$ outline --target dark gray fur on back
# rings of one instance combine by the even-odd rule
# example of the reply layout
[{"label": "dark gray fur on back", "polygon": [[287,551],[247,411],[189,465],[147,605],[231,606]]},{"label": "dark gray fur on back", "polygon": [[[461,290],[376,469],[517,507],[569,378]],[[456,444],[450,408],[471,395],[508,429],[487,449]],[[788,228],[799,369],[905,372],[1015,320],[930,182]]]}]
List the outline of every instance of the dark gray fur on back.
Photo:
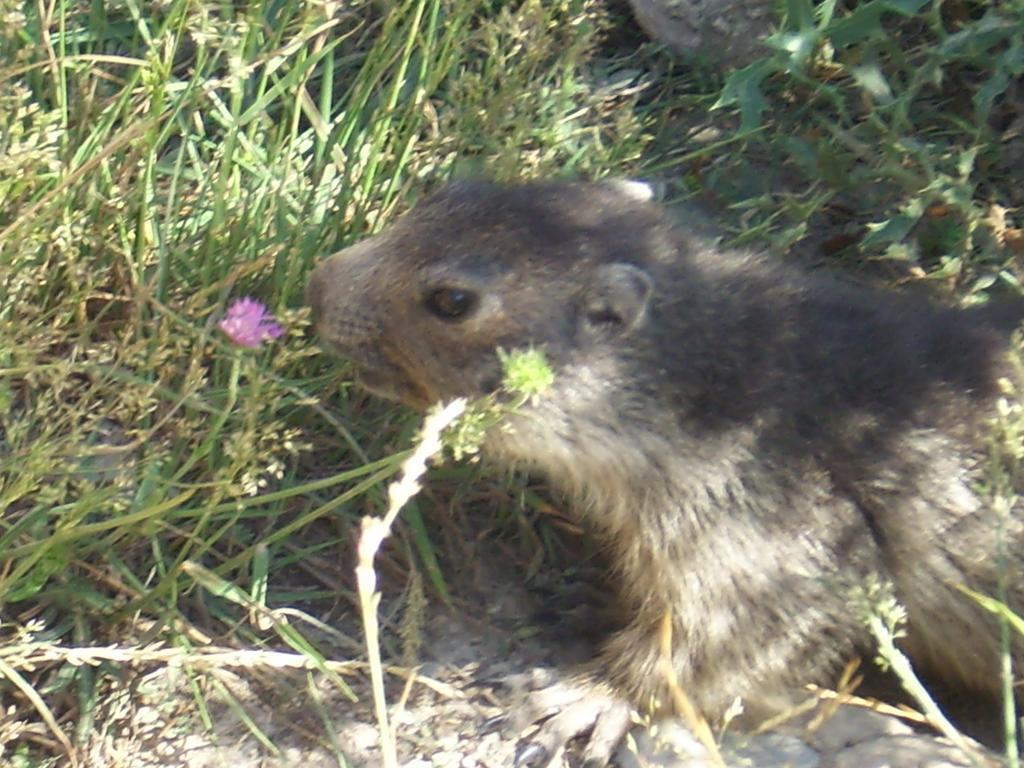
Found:
[{"label": "dark gray fur on back", "polygon": [[[998,683],[996,623],[954,588],[959,583],[992,595],[996,588],[996,518],[975,495],[986,430],[1013,329],[1024,314],[1022,304],[964,312],[791,269],[755,254],[720,249],[672,224],[662,210],[622,183],[511,186],[455,184],[419,205],[388,230],[324,261],[311,278],[309,295],[325,345],[357,363],[369,388],[421,408],[438,399],[485,394],[501,380],[496,348],[542,347],[557,374],[552,390],[491,434],[486,449],[498,460],[540,471],[569,495],[609,550],[629,621],[605,646],[601,674],[640,705],[666,698],[658,662],[659,628],[665,615],[672,616],[674,667],[679,683],[709,717],[720,716],[736,696],[753,708],[775,709],[804,682],[825,682],[869,637],[847,594],[873,573],[893,583],[910,616],[906,647],[916,662],[956,685],[991,693]],[[424,303],[437,289],[455,287],[480,297],[473,313],[455,320],[431,316]],[[1013,555],[1010,602],[1024,609],[1019,555]],[[1011,551],[1019,553],[1024,537],[1019,519],[1010,523]]]}]

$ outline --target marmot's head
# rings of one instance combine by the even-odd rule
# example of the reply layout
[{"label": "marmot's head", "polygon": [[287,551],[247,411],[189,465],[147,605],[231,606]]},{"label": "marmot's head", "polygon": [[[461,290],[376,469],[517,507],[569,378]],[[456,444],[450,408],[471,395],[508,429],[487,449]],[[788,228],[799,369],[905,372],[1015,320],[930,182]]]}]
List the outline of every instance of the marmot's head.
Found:
[{"label": "marmot's head", "polygon": [[326,259],[313,271],[307,293],[324,347],[354,362],[363,384],[372,391],[422,409],[436,401],[461,396],[476,397],[498,389],[502,374],[496,350],[542,347],[555,371],[593,357],[602,358],[643,323],[653,286],[649,270],[657,260],[672,255],[666,221],[644,185],[630,182],[586,184],[531,184],[510,187],[474,182],[454,184],[426,199],[387,230]]}]

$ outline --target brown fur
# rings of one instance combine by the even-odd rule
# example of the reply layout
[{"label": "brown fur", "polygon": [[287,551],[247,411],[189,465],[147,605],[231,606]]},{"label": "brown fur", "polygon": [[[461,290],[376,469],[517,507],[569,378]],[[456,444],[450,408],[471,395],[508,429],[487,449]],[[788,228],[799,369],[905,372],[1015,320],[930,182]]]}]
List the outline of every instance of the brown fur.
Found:
[{"label": "brown fur", "polygon": [[[957,311],[785,268],[754,254],[721,250],[672,224],[660,209],[623,184],[545,184],[506,187],[479,183],[454,185],[424,202],[386,231],[324,261],[311,276],[309,295],[324,346],[355,361],[368,388],[421,409],[436,400],[493,392],[501,377],[497,348],[543,347],[557,375],[552,390],[491,434],[486,449],[497,460],[539,471],[576,500],[580,514],[607,545],[630,620],[606,645],[600,667],[614,686],[641,706],[665,694],[658,665],[658,628],[667,612],[673,617],[673,663],[679,682],[708,717],[719,717],[736,697],[770,710],[804,682],[828,682],[841,663],[871,640],[847,597],[873,573],[892,582],[910,617],[905,646],[918,664],[964,689],[993,693],[998,683],[996,623],[953,586],[961,583],[988,594],[996,592],[996,520],[975,493],[986,430],[1011,333],[1024,314],[1020,303],[989,312]],[[1019,517],[1010,523],[1011,606],[1024,610],[1021,549],[1024,535]],[[458,290],[473,297],[472,308],[458,317],[440,317],[430,305],[437,290]]]}]

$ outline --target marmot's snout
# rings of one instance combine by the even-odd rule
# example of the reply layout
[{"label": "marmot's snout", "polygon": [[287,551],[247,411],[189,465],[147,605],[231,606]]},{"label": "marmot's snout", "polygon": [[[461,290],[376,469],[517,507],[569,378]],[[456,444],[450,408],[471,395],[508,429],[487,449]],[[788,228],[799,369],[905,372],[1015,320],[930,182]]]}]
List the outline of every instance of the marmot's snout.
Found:
[{"label": "marmot's snout", "polygon": [[317,266],[311,274],[307,284],[305,294],[306,302],[311,308],[312,316],[314,327],[318,326],[323,315],[324,287],[324,270],[326,266],[326,261]]},{"label": "marmot's snout", "polygon": [[306,289],[306,299],[312,311],[314,330],[321,341],[335,353],[348,356],[356,349],[371,343],[379,325],[375,309],[376,303],[372,299],[372,289],[365,277],[356,248],[349,248],[328,257],[317,266],[310,275]]}]

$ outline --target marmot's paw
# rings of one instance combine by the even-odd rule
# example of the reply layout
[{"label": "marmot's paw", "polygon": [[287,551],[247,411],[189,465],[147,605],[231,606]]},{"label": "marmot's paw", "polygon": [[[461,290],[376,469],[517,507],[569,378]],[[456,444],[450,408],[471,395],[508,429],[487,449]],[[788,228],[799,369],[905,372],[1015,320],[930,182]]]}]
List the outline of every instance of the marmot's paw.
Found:
[{"label": "marmot's paw", "polygon": [[582,756],[584,764],[590,768],[605,766],[631,726],[632,707],[625,701],[603,686],[581,682],[572,683],[558,682],[530,693],[516,719],[521,722],[528,719],[537,725],[532,726],[522,738],[517,750],[515,764],[517,768],[540,768],[557,765],[568,743],[578,736],[589,734]]}]

